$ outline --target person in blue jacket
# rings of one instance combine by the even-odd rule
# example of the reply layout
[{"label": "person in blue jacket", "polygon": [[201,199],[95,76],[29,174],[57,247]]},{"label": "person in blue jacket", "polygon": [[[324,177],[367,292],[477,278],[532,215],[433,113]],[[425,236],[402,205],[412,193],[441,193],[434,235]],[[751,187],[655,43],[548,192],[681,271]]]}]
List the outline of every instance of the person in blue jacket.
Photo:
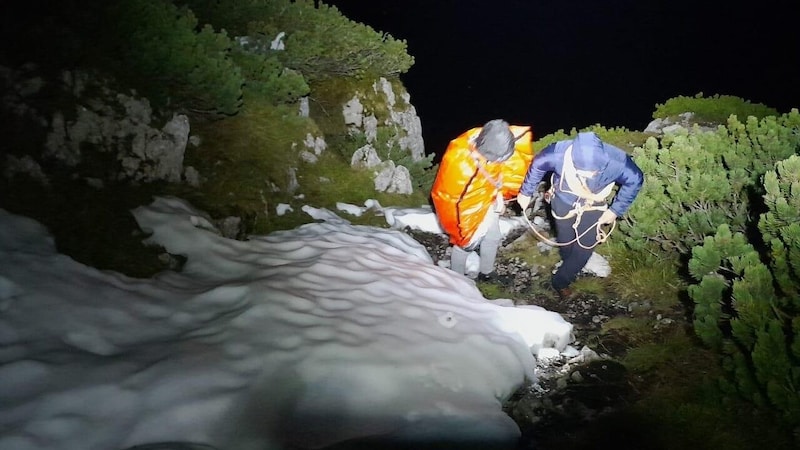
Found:
[{"label": "person in blue jacket", "polygon": [[[517,202],[524,212],[530,204],[532,196],[537,192],[539,184],[548,173],[552,173],[550,190],[545,195],[545,199],[549,200],[551,213],[555,220],[555,232],[562,263],[552,278],[551,283],[562,299],[569,299],[573,295],[569,287],[590,258],[602,235],[601,226],[611,224],[619,217],[626,213],[640,191],[644,178],[643,173],[628,154],[619,148],[604,142],[594,132],[581,132],[574,139],[559,141],[548,146],[536,154],[528,169],[517,197]],[[608,199],[616,185],[618,189],[609,206]]]}]

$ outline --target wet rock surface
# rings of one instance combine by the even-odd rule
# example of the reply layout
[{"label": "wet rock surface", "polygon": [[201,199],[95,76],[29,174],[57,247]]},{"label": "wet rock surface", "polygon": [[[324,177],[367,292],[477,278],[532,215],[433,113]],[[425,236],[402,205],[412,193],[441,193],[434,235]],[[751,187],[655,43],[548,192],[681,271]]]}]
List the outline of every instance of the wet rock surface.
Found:
[{"label": "wet rock surface", "polygon": [[[519,449],[531,449],[600,448],[585,442],[585,432],[601,419],[620,411],[635,399],[636,392],[626,368],[615,359],[623,357],[627,346],[623,339],[615,340],[613,336],[604,335],[601,345],[597,345],[602,324],[615,317],[630,315],[629,306],[599,298],[595,295],[577,293],[569,301],[563,301],[549,287],[550,271],[530,267],[517,258],[505,258],[501,248],[496,265],[496,276],[485,282],[500,285],[504,290],[512,293],[516,304],[537,305],[560,314],[574,326],[575,339],[570,345],[572,352],[565,352],[552,358],[540,359],[537,366],[537,382],[522,386],[506,403],[503,408],[518,424],[523,434]],[[426,247],[436,263],[449,260],[448,242],[445,236],[406,230]],[[525,230],[519,230],[508,235],[503,245],[507,245],[524,235]]]}]

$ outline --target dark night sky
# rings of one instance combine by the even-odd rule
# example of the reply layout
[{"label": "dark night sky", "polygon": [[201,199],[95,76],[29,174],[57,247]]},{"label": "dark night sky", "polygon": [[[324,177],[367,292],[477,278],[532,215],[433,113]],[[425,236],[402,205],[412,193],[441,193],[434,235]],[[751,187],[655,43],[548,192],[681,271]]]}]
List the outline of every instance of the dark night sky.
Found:
[{"label": "dark night sky", "polygon": [[494,118],[503,118],[513,123],[532,125],[535,137],[561,130],[598,124],[644,130],[657,104],[679,95],[693,96],[698,93],[733,95],[785,111],[800,106],[800,81],[796,67],[800,54],[800,29],[793,18],[794,13],[772,0],[747,2],[708,0],[381,0],[322,0],[337,7],[347,17],[407,41],[409,52],[417,62],[402,78],[421,119],[427,152],[441,152],[449,140],[467,129]]}]

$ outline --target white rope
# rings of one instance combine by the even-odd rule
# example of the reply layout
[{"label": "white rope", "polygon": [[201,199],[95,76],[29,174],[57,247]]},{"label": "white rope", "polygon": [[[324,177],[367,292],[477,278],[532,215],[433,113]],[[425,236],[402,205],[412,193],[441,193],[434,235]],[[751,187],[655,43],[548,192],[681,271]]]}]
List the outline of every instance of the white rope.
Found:
[{"label": "white rope", "polygon": [[[612,222],[610,228],[607,233],[598,222],[588,228],[582,233],[578,233],[580,222],[585,211],[606,211],[609,205],[604,201],[611,193],[615,183],[610,183],[597,193],[593,193],[579,178],[572,159],[572,144],[565,151],[564,160],[562,166],[562,174],[559,181],[559,190],[577,196],[578,200],[573,204],[573,208],[562,217],[551,210],[551,213],[556,220],[565,220],[576,217],[572,227],[575,232],[575,239],[565,243],[555,242],[542,236],[530,221],[524,211],[522,212],[526,222],[540,240],[551,246],[566,246],[577,242],[579,246],[585,249],[591,249],[603,242],[605,242],[615,227],[616,221]],[[594,244],[588,247],[582,244],[579,240],[594,229],[596,234]],[[550,197],[554,195],[555,185],[553,181],[555,173],[551,177]],[[581,202],[582,199],[593,203],[604,202],[600,205],[586,205]]]},{"label": "white rope", "polygon": [[[577,242],[580,247],[588,250],[606,241],[615,228],[616,220],[610,224],[610,229],[606,232],[598,220],[594,225],[587,228],[584,232],[579,235],[578,229],[584,210],[606,210],[608,205],[587,207],[580,205],[576,205],[573,209],[564,216],[559,216],[553,213],[553,217],[557,220],[565,220],[577,215],[575,222],[572,227],[575,232],[576,238],[568,242],[562,243],[553,241],[542,235],[531,222],[527,216],[526,211],[522,210],[522,216],[529,227],[533,231],[534,235],[546,244],[555,247],[567,246]],[[596,234],[594,244],[590,246],[583,245],[579,240],[594,229]]]}]

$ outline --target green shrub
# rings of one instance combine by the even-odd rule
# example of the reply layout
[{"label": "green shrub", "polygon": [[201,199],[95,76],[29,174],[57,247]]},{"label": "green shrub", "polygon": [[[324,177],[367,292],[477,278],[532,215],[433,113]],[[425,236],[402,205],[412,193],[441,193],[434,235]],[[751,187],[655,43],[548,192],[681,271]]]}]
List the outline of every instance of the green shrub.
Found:
[{"label": "green shrub", "polygon": [[237,113],[241,105],[243,78],[240,70],[229,57],[231,42],[225,33],[217,33],[209,26],[199,27],[197,19],[191,11],[184,7],[179,8],[167,0],[129,0],[122,2],[114,2],[108,5],[106,26],[100,34],[105,38],[98,44],[104,46],[106,58],[113,58],[118,64],[107,61],[107,65],[117,77],[137,89],[157,106],[169,105],[174,109],[183,109],[196,113],[216,115],[231,115]]},{"label": "green shrub", "polygon": [[800,157],[794,156],[776,164],[775,171],[770,171],[764,176],[765,198],[769,211],[761,217],[758,227],[768,248],[755,247],[743,233],[734,233],[725,225],[720,225],[715,235],[707,237],[702,246],[694,247],[689,265],[690,274],[700,283],[690,286],[689,293],[695,304],[695,331],[705,343],[723,354],[729,377],[723,382],[725,386],[757,404],[769,404],[777,408],[788,422],[795,425],[800,424],[800,301],[797,294],[800,287],[800,175]]},{"label": "green shrub", "polygon": [[310,89],[303,76],[296,71],[286,68],[274,54],[270,56],[246,51],[242,47],[237,45],[232,53],[232,58],[241,70],[245,79],[244,96],[246,102],[264,100],[274,104],[283,103],[291,103],[308,94]]},{"label": "green shrub", "polygon": [[728,223],[737,230],[743,230],[747,221],[748,204],[742,190],[743,183],[733,178],[738,174],[723,170],[722,158],[707,149],[721,145],[720,137],[713,134],[689,134],[685,132],[666,137],[660,143],[654,138],[650,138],[644,146],[635,150],[634,159],[645,174],[645,182],[636,200],[624,220],[620,221],[620,231],[629,247],[636,249],[646,249],[648,244],[655,244],[663,250],[677,250],[684,254],[710,234],[722,223]]},{"label": "green shrub", "polygon": [[538,152],[548,145],[557,141],[571,139],[577,136],[578,132],[591,131],[596,133],[603,141],[616,146],[630,153],[636,147],[642,145],[645,141],[647,136],[643,133],[629,130],[623,127],[608,128],[598,124],[581,129],[572,128],[569,133],[565,133],[563,129],[542,137],[534,141],[534,152]]},{"label": "green shrub", "polygon": [[767,171],[774,169],[776,163],[800,152],[800,114],[796,108],[788,113],[780,116],[769,116],[759,119],[753,116],[747,117],[746,122],[741,122],[735,117],[730,117],[727,122],[727,129],[719,129],[719,133],[723,134],[727,141],[722,149],[718,149],[722,154],[726,170],[746,171],[748,182],[758,186],[758,195],[764,193],[758,182]]},{"label": "green shrub", "polygon": [[255,20],[263,20],[278,13],[279,9],[273,8],[278,4],[271,0],[187,0],[183,2],[188,6],[203,24],[210,24],[219,30],[224,30],[231,36],[247,36],[248,23]]},{"label": "green shrub", "polygon": [[760,119],[770,115],[775,116],[779,115],[779,111],[759,103],[754,104],[747,100],[735,96],[715,94],[711,97],[704,97],[702,92],[692,97],[680,96],[669,99],[663,104],[656,104],[656,109],[653,114],[654,119],[673,117],[686,112],[694,113],[693,121],[701,123],[725,123],[729,116],[746,117],[752,116]]},{"label": "green shrub", "polygon": [[793,156],[776,165],[776,171],[768,171],[764,178],[765,193],[764,198],[769,211],[760,217],[759,228],[763,235],[763,240],[769,247],[771,252],[770,257],[775,270],[777,286],[785,296],[797,299],[800,295],[798,288],[800,284],[800,157]]},{"label": "green shrub", "polygon": [[644,145],[634,151],[634,159],[645,174],[645,181],[641,192],[626,216],[620,222],[619,231],[628,247],[639,250],[675,250],[686,255],[691,248],[702,243],[705,237],[713,234],[721,224],[726,224],[735,232],[745,232],[751,221],[752,212],[759,210],[761,204],[751,205],[751,198],[758,198],[761,188],[758,181],[768,167],[797,152],[800,147],[800,136],[796,131],[800,126],[800,114],[794,110],[780,117],[769,116],[759,120],[751,116],[744,125],[734,117],[729,117],[728,128],[720,126],[716,132],[705,132],[684,130],[665,136],[660,142],[651,136]]},{"label": "green shrub", "polygon": [[[369,26],[352,21],[341,15],[336,8],[320,3],[318,9],[313,8],[314,2],[309,0],[299,0],[289,4],[284,13],[277,17],[277,25],[284,29],[289,29],[289,24],[293,25],[293,31],[287,33],[286,50],[281,56],[288,67],[298,70],[311,79],[338,77],[364,77],[395,76],[408,71],[415,61],[407,52],[407,43],[403,40],[397,40],[387,33],[379,33]],[[251,25],[250,31],[260,31],[264,28]]]},{"label": "green shrub", "polygon": [[[305,0],[192,0],[188,3],[202,20],[237,36],[246,36],[251,50],[277,56],[284,65],[301,73],[310,81],[335,77],[364,77],[395,76],[408,71],[415,61],[407,52],[406,41],[394,39],[390,34],[377,32],[369,26],[352,21],[345,17],[334,7],[321,2]],[[286,33],[284,41],[285,50],[270,50],[270,43],[282,32]]]},{"label": "green shrub", "polygon": [[402,165],[408,169],[415,190],[427,193],[430,192],[438,170],[438,165],[433,165],[434,154],[429,154],[418,161],[414,161],[410,154],[404,156],[395,160],[397,165]]}]

